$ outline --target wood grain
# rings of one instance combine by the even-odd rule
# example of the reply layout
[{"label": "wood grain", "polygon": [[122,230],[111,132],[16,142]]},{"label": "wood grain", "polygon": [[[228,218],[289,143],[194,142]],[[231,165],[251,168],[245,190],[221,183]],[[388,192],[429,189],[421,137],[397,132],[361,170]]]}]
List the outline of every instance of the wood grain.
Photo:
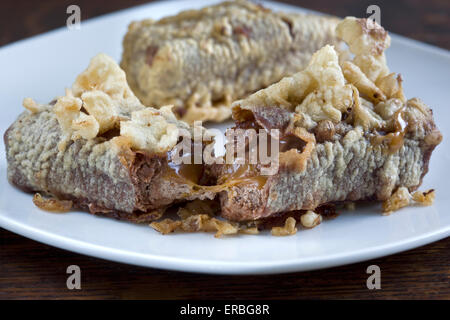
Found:
[{"label": "wood grain", "polygon": [[[344,299],[450,299],[450,238],[413,250],[392,256],[347,266],[310,272],[260,276],[217,276],[163,271],[115,263],[85,256],[50,247],[0,229],[0,299],[80,299],[84,298],[99,299],[288,299],[327,299],[331,298]],[[66,268],[73,264],[81,266],[81,290],[67,290],[66,285]],[[381,268],[381,290],[368,290],[366,286],[366,268],[374,263]]]},{"label": "wood grain", "polygon": [[[366,15],[366,8],[372,4],[377,4],[381,10],[381,24],[390,31],[415,39],[445,48],[450,50],[450,0],[380,0],[376,1],[370,0],[284,0],[283,2],[342,17],[349,15],[361,17]],[[15,0],[1,0],[0,5],[0,46],[8,43],[60,27],[65,25],[67,17],[66,8],[73,3],[80,6],[83,20],[122,9],[153,1],[137,0],[102,0],[98,1],[88,0],[55,0],[37,1]]]},{"label": "wood grain", "polygon": [[[413,250],[392,256],[347,266],[310,272],[263,276],[216,276],[171,272],[125,265],[88,257],[47,246],[0,229],[0,299],[167,299],[295,299],[299,298],[314,299],[336,298],[341,299],[450,299],[450,238]],[[65,25],[65,10],[69,4],[78,4],[82,11],[82,20],[146,2],[138,0],[131,1],[53,0],[42,1],[2,0],[0,4],[0,46],[5,44]],[[412,1],[401,0],[397,1],[376,1],[381,9],[382,24],[390,31],[445,48],[450,50],[450,2],[446,0]],[[367,7],[373,1],[345,0],[338,1],[326,0],[292,1],[285,2],[340,16],[350,15],[363,16]],[[72,264],[80,265],[82,272],[82,289],[71,291],[66,288],[66,267]],[[366,286],[366,267],[372,264],[380,266],[382,274],[382,290],[368,290]]]}]

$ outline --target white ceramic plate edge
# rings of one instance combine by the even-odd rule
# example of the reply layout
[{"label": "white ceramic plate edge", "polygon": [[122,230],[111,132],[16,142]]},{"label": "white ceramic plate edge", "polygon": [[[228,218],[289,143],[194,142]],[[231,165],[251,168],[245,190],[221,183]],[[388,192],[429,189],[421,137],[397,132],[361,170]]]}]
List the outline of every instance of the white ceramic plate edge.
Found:
[{"label": "white ceramic plate edge", "polygon": [[373,259],[397,253],[419,247],[450,236],[450,227],[441,230],[420,235],[416,237],[368,249],[332,255],[319,259],[315,258],[311,259],[288,261],[284,260],[279,263],[243,262],[215,262],[204,260],[194,260],[179,258],[154,256],[154,255],[134,253],[96,245],[46,232],[8,219],[0,215],[0,226],[10,231],[26,237],[55,247],[90,256],[123,263],[125,257],[128,264],[169,270],[200,273],[240,275],[253,274],[270,274],[312,270],[344,265]]}]

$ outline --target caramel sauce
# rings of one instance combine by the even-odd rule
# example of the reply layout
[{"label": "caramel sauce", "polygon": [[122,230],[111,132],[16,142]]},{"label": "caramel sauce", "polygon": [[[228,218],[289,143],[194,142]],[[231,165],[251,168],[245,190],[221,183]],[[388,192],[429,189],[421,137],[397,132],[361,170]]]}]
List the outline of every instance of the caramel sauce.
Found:
[{"label": "caramel sauce", "polygon": [[231,187],[238,185],[255,184],[259,189],[263,189],[267,180],[266,176],[259,175],[251,176],[246,176],[255,172],[251,165],[246,164],[242,165],[226,165],[234,168],[233,169],[229,169],[225,175],[221,176],[217,185],[209,186],[199,184],[203,173],[203,165],[197,164],[184,164],[176,165],[169,161],[167,177],[181,182],[206,191],[219,192]]},{"label": "caramel sauce", "polygon": [[168,165],[169,166],[168,171],[169,176],[176,179],[188,184],[197,185],[199,184],[203,174],[204,168],[202,164],[194,164],[194,155],[191,153],[187,154],[183,154],[183,158],[188,159],[190,163],[176,163],[172,160],[173,156],[173,153],[178,153],[178,150],[174,149],[167,153]]},{"label": "caramel sauce", "polygon": [[388,147],[388,152],[392,154],[396,152],[403,146],[404,140],[407,130],[408,123],[402,118],[402,116],[404,109],[402,108],[394,114],[394,131],[385,135],[376,136],[372,138],[371,142],[376,146],[383,144],[385,140]]},{"label": "caramel sauce", "polygon": [[250,164],[233,164],[231,165],[226,165],[226,171],[225,175],[221,176],[218,186],[226,187],[230,187],[235,185],[246,184],[256,184],[260,190],[264,187],[267,180],[267,176],[259,175],[256,171],[254,166]]},{"label": "caramel sauce", "polygon": [[[184,157],[191,157],[191,164],[175,164],[171,159],[171,152],[167,153],[168,161],[168,177],[201,189],[215,192],[219,192],[231,187],[238,185],[252,184],[257,186],[259,189],[263,189],[267,181],[268,177],[260,174],[255,165],[246,163],[244,164],[224,164],[224,171],[220,177],[217,185],[212,186],[200,185],[201,178],[204,172],[204,166],[201,164],[193,164],[193,155],[184,155]],[[284,135],[279,141],[280,146],[278,151],[285,152],[295,148],[301,153],[306,143],[301,139],[294,135]],[[252,127],[252,122],[250,121],[243,124],[244,128]],[[270,145],[269,145],[267,150],[271,150]]]},{"label": "caramel sauce", "polygon": [[[206,191],[219,192],[236,185],[247,184],[256,184],[260,190],[263,188],[267,180],[267,177],[259,175],[254,166],[249,164],[241,164],[225,165],[225,173],[220,178],[217,185],[209,186],[200,184],[204,171],[204,166],[201,164],[187,164],[183,163],[179,164],[175,164],[171,159],[171,155],[170,151],[167,155],[168,163],[167,172],[166,174],[167,178],[176,180],[194,187],[199,190],[202,189]],[[185,157],[191,157],[191,162],[193,162],[193,156],[189,155],[185,155]]]},{"label": "caramel sauce", "polygon": [[168,163],[169,167],[169,171],[171,175],[179,179],[194,185],[198,185],[203,174],[203,165],[199,164],[175,164],[170,161]]}]

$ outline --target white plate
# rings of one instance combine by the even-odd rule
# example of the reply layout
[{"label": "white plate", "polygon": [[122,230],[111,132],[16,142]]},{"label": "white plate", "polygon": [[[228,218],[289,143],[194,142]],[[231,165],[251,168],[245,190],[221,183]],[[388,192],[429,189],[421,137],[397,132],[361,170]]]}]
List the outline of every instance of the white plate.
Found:
[{"label": "white plate", "polygon": [[[437,189],[437,196],[434,206],[405,208],[390,216],[381,216],[379,205],[358,207],[356,211],[343,213],[337,219],[326,221],[312,230],[301,230],[293,237],[272,237],[268,233],[256,236],[245,235],[216,240],[211,234],[178,234],[163,236],[148,227],[97,217],[81,212],[72,212],[65,214],[52,214],[39,210],[32,204],[31,195],[20,192],[7,183],[3,138],[0,155],[0,226],[29,238],[61,248],[101,258],[132,264],[165,269],[221,274],[256,274],[301,271],[334,266],[357,262],[391,254],[423,245],[450,236],[450,183],[449,170],[450,152],[448,140],[450,133],[449,114],[450,52],[393,35],[392,45],[387,54],[391,70],[402,73],[407,97],[419,96],[433,108],[437,124],[444,134],[444,139],[432,156],[430,171],[424,180],[422,189],[433,188]],[[206,5],[205,1],[177,1],[154,3],[126,10],[83,22],[79,31],[69,31],[64,28],[0,48],[0,95],[1,107],[0,129],[2,134],[23,109],[21,105],[22,99],[29,96],[40,102],[47,102],[71,85],[76,75],[86,67],[91,57],[102,51],[120,60],[122,38],[130,21],[147,17],[158,18],[175,13],[181,10]],[[273,9],[296,10],[300,9],[279,4],[269,4]]]}]

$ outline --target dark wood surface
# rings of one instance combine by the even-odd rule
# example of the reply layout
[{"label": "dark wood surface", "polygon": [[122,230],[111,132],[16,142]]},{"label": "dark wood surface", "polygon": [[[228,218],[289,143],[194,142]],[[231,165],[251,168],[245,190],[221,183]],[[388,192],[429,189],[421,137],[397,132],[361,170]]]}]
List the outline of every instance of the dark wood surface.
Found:
[{"label": "dark wood surface", "polygon": [[[450,50],[450,1],[446,0],[341,0],[284,0],[284,2],[319,11],[343,17],[349,15],[361,17],[366,15],[366,8],[372,4],[377,4],[381,10],[381,23],[389,31],[445,48]],[[59,27],[64,26],[67,18],[66,9],[70,4],[76,4],[80,6],[83,20],[136,5],[151,2],[144,0],[44,0],[37,1],[20,0],[1,0],[0,5],[0,46],[14,41],[34,35]]]},{"label": "dark wood surface", "polygon": [[[117,299],[178,299],[182,298],[227,299],[329,298],[400,299],[404,298],[419,299],[450,299],[450,238],[410,251],[379,259],[331,269],[300,273],[262,276],[215,276],[162,271],[114,263],[61,250],[39,243],[0,229],[0,299],[71,299],[94,298]],[[375,3],[381,7],[381,23],[390,31],[445,48],[450,50],[450,0],[408,1],[306,0],[302,1],[284,1],[308,8],[341,16],[349,15],[364,16],[367,5]],[[82,20],[142,3],[147,1],[131,1],[55,0],[45,1],[1,0],[0,5],[0,46],[65,25],[67,5],[78,4],[82,12]],[[82,273],[82,290],[68,290],[66,286],[66,267],[73,264],[80,266]],[[366,286],[366,267],[373,264],[381,266],[381,290],[368,290]]]},{"label": "dark wood surface", "polygon": [[[352,299],[450,299],[450,272],[449,268],[450,254],[450,238],[417,249],[383,258],[347,266],[309,272],[261,276],[216,276],[163,271],[120,264],[84,256],[58,249],[32,241],[4,230],[0,229],[0,299],[20,298],[25,299],[69,299],[92,298],[115,299],[281,299],[324,299],[329,298]],[[66,285],[66,268],[70,265],[78,265],[81,269],[81,290],[67,290]],[[368,290],[366,284],[367,277],[366,268],[373,263],[381,268],[381,290]]]}]

